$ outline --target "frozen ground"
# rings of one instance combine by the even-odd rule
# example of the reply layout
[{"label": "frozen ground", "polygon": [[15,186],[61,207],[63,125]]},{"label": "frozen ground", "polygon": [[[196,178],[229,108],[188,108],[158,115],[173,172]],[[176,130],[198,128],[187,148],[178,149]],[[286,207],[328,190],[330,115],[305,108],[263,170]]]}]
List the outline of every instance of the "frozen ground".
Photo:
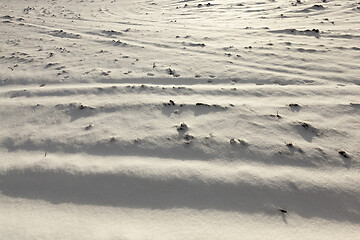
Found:
[{"label": "frozen ground", "polygon": [[0,239],[360,239],[360,46],[360,2],[333,0],[222,1],[118,0],[68,1],[62,0],[0,1]]}]

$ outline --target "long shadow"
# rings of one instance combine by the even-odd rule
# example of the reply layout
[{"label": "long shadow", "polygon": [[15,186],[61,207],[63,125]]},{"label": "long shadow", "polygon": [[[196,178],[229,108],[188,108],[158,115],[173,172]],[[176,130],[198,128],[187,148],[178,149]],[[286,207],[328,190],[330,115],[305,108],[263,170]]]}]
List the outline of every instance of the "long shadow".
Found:
[{"label": "long shadow", "polygon": [[[252,214],[262,212],[266,214],[279,214],[278,209],[271,206],[284,206],[288,212],[297,214],[306,218],[312,218],[316,217],[340,221],[348,221],[360,223],[360,200],[357,193],[323,188],[319,186],[308,189],[293,189],[276,185],[270,185],[245,181],[236,183],[212,182],[204,182],[198,179],[158,179],[154,178],[148,179],[121,173],[78,173],[74,174],[60,170],[51,170],[40,168],[29,168],[18,170],[11,170],[0,174],[0,190],[3,195],[17,198],[38,199],[44,200],[54,204],[69,203],[84,205],[94,205],[135,208],[164,209],[181,208],[202,209],[215,209],[225,211],[234,211]],[[347,211],[350,207],[355,211]]]},{"label": "long shadow", "polygon": [[311,167],[315,166],[313,162],[308,160],[306,156],[289,162],[289,156],[281,155],[266,156],[258,152],[254,152],[249,148],[245,148],[238,144],[235,146],[228,143],[220,143],[216,141],[212,141],[207,148],[203,147],[209,140],[196,138],[191,141],[191,144],[186,144],[183,140],[183,135],[170,138],[169,145],[158,145],[154,148],[150,148],[146,145],[142,145],[141,141],[146,142],[146,139],[135,142],[114,139],[113,142],[110,138],[91,143],[77,144],[71,144],[47,139],[41,142],[35,142],[30,139],[24,142],[16,143],[15,140],[9,138],[0,144],[10,152],[14,152],[19,150],[34,151],[41,151],[49,153],[56,153],[60,152],[73,154],[74,153],[84,153],[96,156],[133,156],[167,158],[185,160],[195,160],[208,161],[221,158],[230,161],[239,161],[266,162],[267,164],[300,166]]},{"label": "long shadow", "polygon": [[141,140],[137,143],[129,141],[119,140],[115,138],[103,139],[94,143],[75,145],[77,144],[70,144],[47,139],[41,142],[35,142],[29,139],[21,143],[17,143],[12,139],[8,139],[0,144],[10,152],[14,152],[19,150],[34,151],[43,151],[49,153],[55,153],[59,152],[70,153],[72,154],[81,152],[97,156],[131,156],[150,157],[169,158],[185,160],[193,160],[195,159],[207,161],[216,158],[216,156],[212,154],[204,152],[203,150],[183,143],[179,141],[178,135],[175,140],[179,142],[175,145],[170,145],[172,144],[161,146],[156,146],[156,148],[150,148],[142,145],[142,141],[146,142],[146,140]]}]

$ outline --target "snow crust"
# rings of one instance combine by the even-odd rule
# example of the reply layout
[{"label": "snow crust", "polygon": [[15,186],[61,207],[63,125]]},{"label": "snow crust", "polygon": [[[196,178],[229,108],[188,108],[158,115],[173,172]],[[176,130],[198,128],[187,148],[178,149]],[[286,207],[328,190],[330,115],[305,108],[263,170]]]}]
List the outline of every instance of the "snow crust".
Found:
[{"label": "snow crust", "polygon": [[160,0],[20,0],[0,1],[0,239],[353,239],[360,239],[360,60],[360,4],[356,1],[324,0],[273,0],[269,1],[247,0],[180,1]]}]

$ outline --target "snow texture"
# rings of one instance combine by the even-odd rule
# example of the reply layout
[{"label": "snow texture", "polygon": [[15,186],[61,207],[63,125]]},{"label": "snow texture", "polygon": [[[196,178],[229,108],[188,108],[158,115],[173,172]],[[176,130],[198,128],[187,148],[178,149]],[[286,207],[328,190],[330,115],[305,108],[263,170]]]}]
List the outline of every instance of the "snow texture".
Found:
[{"label": "snow texture", "polygon": [[151,239],[360,239],[360,3],[356,1],[324,0],[213,0],[209,1],[189,0],[27,0],[5,1],[0,2],[0,239],[124,239],[128,240]]}]

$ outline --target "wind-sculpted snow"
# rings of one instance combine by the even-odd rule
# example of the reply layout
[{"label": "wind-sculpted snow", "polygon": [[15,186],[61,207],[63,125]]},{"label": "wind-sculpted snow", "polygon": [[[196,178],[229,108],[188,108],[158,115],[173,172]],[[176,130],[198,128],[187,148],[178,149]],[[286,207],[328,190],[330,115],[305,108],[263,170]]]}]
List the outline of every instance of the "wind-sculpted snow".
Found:
[{"label": "wind-sculpted snow", "polygon": [[[348,180],[359,182],[359,178],[356,172],[345,172],[342,176],[335,171],[336,181],[328,176],[333,172],[319,172],[312,170],[305,170],[294,168],[272,167],[267,169],[265,175],[260,171],[264,166],[235,166],[236,170],[218,164],[204,164],[195,162],[191,164],[172,163],[173,160],[161,159],[153,161],[153,167],[148,163],[139,163],[131,165],[113,163],[118,169],[113,169],[108,172],[101,172],[101,165],[82,171],[67,163],[66,168],[49,169],[39,166],[16,170],[10,170],[0,176],[2,194],[18,198],[45,200],[54,204],[69,203],[83,205],[96,205],[135,208],[166,209],[178,208],[213,209],[253,214],[262,213],[269,215],[276,215],[278,211],[277,207],[286,205],[290,212],[305,218],[312,218],[316,217],[330,220],[360,222],[360,215],[355,212],[349,212],[343,203],[344,199],[349,206],[356,207],[359,202],[359,192],[355,183],[348,184]],[[297,175],[296,181],[292,176],[291,172]],[[323,204],[327,202],[332,204]]]},{"label": "wind-sculpted snow", "polygon": [[[40,82],[87,82],[110,81],[120,82],[122,78],[160,78],[169,77],[168,68],[175,70],[176,74],[169,76],[178,77],[207,79],[216,78],[238,78],[242,81],[248,82],[292,84],[298,82],[324,84],[338,81],[359,84],[358,64],[352,61],[360,57],[359,52],[354,50],[359,48],[359,4],[351,1],[284,1],[266,1],[262,2],[249,0],[240,3],[236,1],[166,1],[125,0],[109,1],[45,1],[18,1],[2,5],[2,32],[8,36],[0,39],[3,46],[1,60],[1,84],[22,84]],[[50,63],[57,63],[52,67],[48,67]],[[342,48],[351,49],[343,52]]]},{"label": "wind-sculpted snow", "polygon": [[0,215],[0,239],[286,239],[357,239],[360,233],[360,152],[359,148],[360,130],[359,20],[360,4],[355,1],[325,0],[208,1],[190,0],[181,1],[159,0],[41,0],[29,1],[21,0],[0,2]]}]

